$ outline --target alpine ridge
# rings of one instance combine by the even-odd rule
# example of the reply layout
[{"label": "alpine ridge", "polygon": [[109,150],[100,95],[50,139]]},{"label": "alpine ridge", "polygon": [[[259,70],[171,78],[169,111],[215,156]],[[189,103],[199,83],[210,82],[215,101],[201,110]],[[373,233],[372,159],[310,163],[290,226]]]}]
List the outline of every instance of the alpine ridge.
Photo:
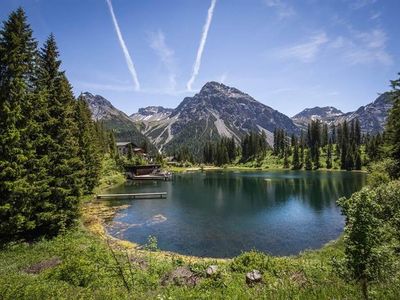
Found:
[{"label": "alpine ridge", "polygon": [[131,141],[140,146],[147,142],[150,151],[155,151],[155,148],[146,136],[141,133],[136,126],[135,122],[131,119],[124,113],[113,106],[110,101],[99,95],[94,95],[88,92],[80,94],[88,105],[92,113],[92,118],[97,121],[101,121],[106,128],[114,131],[114,134],[117,141]]},{"label": "alpine ridge", "polygon": [[143,109],[131,117],[146,136],[160,149],[170,154],[182,145],[186,146],[194,153],[201,150],[206,141],[215,140],[221,137],[232,137],[238,142],[242,135],[250,131],[265,132],[268,142],[272,144],[273,137],[272,133],[276,127],[282,128],[291,134],[299,131],[297,127],[289,117],[257,101],[247,94],[235,88],[216,82],[207,82],[199,92],[192,97],[186,97],[173,111],[169,111],[159,119],[160,111],[164,112],[165,109],[158,109],[152,117],[143,117]]},{"label": "alpine ridge", "polygon": [[383,93],[374,101],[357,109],[356,111],[345,113],[331,106],[325,107],[321,107],[307,108],[294,116],[292,118],[296,125],[303,129],[307,128],[307,124],[312,120],[319,120],[330,125],[334,124],[336,125],[344,121],[350,122],[355,119],[359,119],[362,132],[367,133],[375,134],[379,132],[383,132],[389,110],[392,106],[392,104],[389,93]]},{"label": "alpine ridge", "polygon": [[124,113],[117,109],[107,100],[99,95],[95,96],[88,92],[82,94],[89,106],[95,119],[102,120],[106,127],[114,130],[118,140],[132,140],[139,144],[145,141],[152,143],[158,150],[168,154],[172,154],[183,146],[187,146],[192,153],[200,153],[204,144],[208,141],[213,141],[223,137],[233,137],[238,143],[244,134],[252,131],[265,132],[269,145],[273,143],[273,131],[277,128],[283,129],[289,134],[296,134],[307,128],[307,124],[312,120],[318,119],[330,125],[358,118],[363,132],[376,133],[383,131],[388,111],[392,106],[389,93],[382,94],[375,101],[363,106],[352,112],[345,113],[332,106],[308,108],[290,118],[276,110],[256,100],[249,95],[235,88],[216,82],[207,82],[200,91],[192,97],[186,97],[175,109],[158,106],[151,106],[140,109],[129,117]]}]

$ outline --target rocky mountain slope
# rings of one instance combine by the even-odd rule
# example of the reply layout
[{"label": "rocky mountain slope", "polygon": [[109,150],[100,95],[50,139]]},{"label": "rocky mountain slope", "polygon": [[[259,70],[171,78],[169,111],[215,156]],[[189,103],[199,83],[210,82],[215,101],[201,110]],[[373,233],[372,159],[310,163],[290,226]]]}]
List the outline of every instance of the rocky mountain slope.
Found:
[{"label": "rocky mountain slope", "polygon": [[388,93],[380,95],[375,101],[352,112],[344,113],[333,107],[317,107],[306,109],[291,118],[259,102],[247,94],[235,88],[215,82],[208,82],[194,97],[187,97],[174,109],[153,106],[142,108],[136,113],[129,117],[114,107],[109,101],[98,95],[94,96],[88,92],[83,94],[93,114],[93,118],[104,122],[107,128],[114,129],[117,140],[122,141],[130,140],[142,145],[144,141],[150,142],[165,153],[172,153],[185,145],[194,153],[200,153],[205,142],[211,140],[216,140],[222,137],[234,137],[238,142],[242,135],[251,131],[265,132],[269,143],[272,144],[273,138],[273,132],[275,128],[283,128],[289,133],[299,133],[300,129],[304,129],[311,120],[319,119],[329,124],[337,124],[345,120],[350,121],[356,118],[360,120],[362,131],[371,133],[382,132],[391,103]]},{"label": "rocky mountain slope", "polygon": [[324,122],[331,123],[329,122],[335,121],[337,117],[341,116],[345,113],[331,106],[321,107],[316,106],[318,107],[304,109],[304,110],[292,117],[292,119],[295,123],[297,125],[302,128],[307,128],[308,123],[312,120],[314,120],[318,119]]},{"label": "rocky mountain slope", "polygon": [[86,92],[81,94],[91,110],[93,119],[103,122],[104,126],[108,129],[114,130],[115,136],[117,141],[132,141],[138,145],[142,145],[145,141],[149,144],[150,150],[155,150],[155,147],[150,144],[152,144],[147,137],[142,134],[137,128],[135,122],[131,119],[124,113],[116,108],[106,99],[99,95],[94,95],[88,92]]},{"label": "rocky mountain slope", "polygon": [[140,108],[137,113],[132,114],[130,117],[133,121],[138,122],[142,121],[145,122],[151,122],[160,121],[165,119],[169,117],[173,111],[173,109],[169,108],[165,108],[161,106],[149,106],[144,108]]},{"label": "rocky mountain slope", "polygon": [[329,124],[339,124],[345,120],[349,122],[354,119],[359,118],[362,132],[376,133],[383,132],[389,110],[392,106],[389,93],[385,93],[381,95],[374,101],[365,106],[362,106],[353,112],[344,113],[333,107],[320,107],[308,108],[292,117],[292,119],[299,127],[304,129],[310,121],[318,119]]},{"label": "rocky mountain slope", "polygon": [[273,138],[272,133],[276,127],[283,128],[290,133],[297,133],[298,129],[291,119],[279,112],[257,101],[250,96],[235,88],[215,82],[209,82],[202,88],[200,92],[192,97],[187,97],[172,111],[160,108],[152,116],[146,115],[147,107],[131,117],[139,124],[142,131],[159,148],[171,153],[182,145],[186,145],[194,152],[201,151],[203,144],[209,140],[215,140],[223,136],[232,137],[239,141],[242,135],[250,131],[265,132],[270,144]]}]

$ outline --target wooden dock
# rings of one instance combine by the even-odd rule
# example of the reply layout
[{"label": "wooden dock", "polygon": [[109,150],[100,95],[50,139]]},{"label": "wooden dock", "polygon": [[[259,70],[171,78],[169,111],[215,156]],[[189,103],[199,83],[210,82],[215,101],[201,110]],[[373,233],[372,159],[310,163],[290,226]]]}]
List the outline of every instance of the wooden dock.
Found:
[{"label": "wooden dock", "polygon": [[152,193],[140,193],[120,194],[106,194],[96,195],[97,200],[98,199],[107,199],[111,198],[126,199],[159,199],[166,198],[167,194],[166,192],[154,192]]},{"label": "wooden dock", "polygon": [[172,175],[140,175],[136,176],[128,176],[129,179],[134,180],[156,180],[167,181],[172,179]]}]

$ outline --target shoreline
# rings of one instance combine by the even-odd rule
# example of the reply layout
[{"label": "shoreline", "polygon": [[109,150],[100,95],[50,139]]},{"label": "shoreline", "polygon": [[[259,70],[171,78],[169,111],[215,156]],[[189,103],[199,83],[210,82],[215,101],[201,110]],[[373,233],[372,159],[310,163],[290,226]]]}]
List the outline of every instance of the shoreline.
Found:
[{"label": "shoreline", "polygon": [[[93,200],[85,203],[82,209],[83,226],[91,233],[112,245],[115,249],[133,252],[137,255],[152,255],[158,258],[166,259],[171,258],[179,258],[186,262],[229,262],[234,258],[222,258],[202,257],[186,255],[164,250],[151,251],[146,249],[140,248],[143,246],[133,242],[113,236],[107,232],[106,223],[110,220],[112,220],[119,211],[128,207],[130,205],[108,206],[103,201],[93,198]],[[273,257],[279,257],[278,255]]]},{"label": "shoreline", "polygon": [[264,172],[273,171],[296,171],[317,172],[321,171],[332,172],[341,172],[368,173],[368,170],[352,170],[350,171],[338,169],[334,169],[320,168],[316,170],[304,170],[306,169],[295,170],[288,168],[260,168],[256,167],[236,166],[228,166],[224,167],[212,166],[207,166],[201,167],[202,166],[194,167],[179,167],[167,168],[165,169],[172,172],[181,173],[200,171],[256,171],[260,171]]},{"label": "shoreline", "polygon": [[[107,222],[112,220],[119,211],[127,208],[131,205],[109,206],[103,201],[93,198],[92,200],[83,204],[82,215],[83,226],[92,234],[98,237],[103,241],[108,243],[113,249],[127,251],[138,256],[146,256],[151,255],[159,259],[165,259],[178,258],[187,263],[200,262],[229,262],[236,258],[237,256],[230,258],[220,258],[206,257],[192,256],[170,251],[158,249],[157,251],[153,251],[141,248],[144,246],[143,245],[113,236],[107,232]],[[305,249],[296,254],[279,256],[281,255],[273,255],[265,253],[276,259],[296,259],[306,255],[312,255],[324,250],[340,242],[343,236],[342,232],[337,238],[327,242],[320,247],[315,249]]]}]

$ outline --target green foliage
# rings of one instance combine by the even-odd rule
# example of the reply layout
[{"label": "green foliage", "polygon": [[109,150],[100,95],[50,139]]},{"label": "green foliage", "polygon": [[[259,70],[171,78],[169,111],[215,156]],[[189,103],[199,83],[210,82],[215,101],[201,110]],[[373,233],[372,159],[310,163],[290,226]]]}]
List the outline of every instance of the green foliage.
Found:
[{"label": "green foliage", "polygon": [[54,236],[63,228],[73,225],[79,215],[79,201],[82,191],[89,194],[98,182],[101,154],[107,153],[105,134],[102,130],[101,124],[95,125],[91,118],[90,110],[80,101],[76,102],[70,85],[64,73],[60,68],[61,62],[54,36],[50,35],[39,52],[22,8],[10,14],[0,31],[0,192],[0,243],[7,242],[13,239],[32,239],[43,235]]},{"label": "green foliage", "polygon": [[[343,247],[341,240],[330,244],[319,250],[306,252],[294,257],[272,257],[256,251],[245,253],[231,260],[190,259],[190,263],[175,256],[169,259],[156,252],[138,252],[134,250],[128,253],[123,250],[114,250],[115,258],[105,242],[79,227],[75,230],[68,230],[65,235],[53,239],[31,244],[22,243],[11,245],[0,252],[0,294],[3,299],[152,299],[292,299],[359,299],[359,288],[351,282],[345,282],[334,273],[329,263],[332,257],[342,257]],[[397,299],[400,291],[400,281],[398,276],[394,276],[390,282],[372,284],[369,289],[371,296],[377,299]],[[178,266],[189,268],[199,279],[196,286],[179,285],[174,283],[161,284]],[[55,257],[59,257],[61,264],[48,268],[37,274],[27,274],[25,270],[32,266]],[[264,283],[250,288],[245,282],[245,273],[255,269],[262,271]],[[207,279],[204,274],[207,267],[212,264],[218,264],[219,275]],[[125,287],[126,282],[129,290]]]},{"label": "green foliage", "polygon": [[313,166],[312,168],[312,163],[311,159],[312,159],[311,155],[311,151],[309,150],[306,151],[305,160],[305,170],[312,170]]},{"label": "green foliage", "polygon": [[[346,222],[344,238],[345,246],[345,258],[341,261],[341,265],[344,266],[344,274],[346,278],[360,282],[364,298],[368,300],[368,283],[379,280],[387,280],[391,278],[396,267],[397,255],[395,251],[399,244],[399,222],[400,186],[399,182],[394,182],[389,185],[382,185],[376,188],[366,187],[360,191],[355,193],[349,198],[341,198],[338,202],[342,209],[343,213],[346,217]],[[393,238],[397,238],[397,242],[393,243]]]},{"label": "green foliage", "polygon": [[269,147],[267,143],[266,136],[264,132],[260,134],[255,132],[251,132],[243,137],[241,143],[242,159],[240,159],[244,162],[245,162],[251,159],[263,158],[265,155]]},{"label": "green foliage", "polygon": [[230,266],[233,272],[238,272],[242,272],[240,273],[248,272],[254,269],[256,269],[261,272],[265,272],[273,270],[274,266],[273,259],[268,255],[259,251],[253,250],[254,251],[245,252],[238,256],[234,258]]},{"label": "green foliage", "polygon": [[300,162],[299,153],[299,147],[296,142],[296,144],[294,146],[293,156],[292,163],[292,169],[297,170],[302,168],[302,163]]},{"label": "green foliage", "polygon": [[[32,36],[32,31],[26,20],[25,13],[21,8],[10,14],[8,20],[3,23],[3,27],[0,31],[0,196],[0,242],[14,237],[19,238],[27,231],[33,231],[36,225],[34,218],[36,197],[32,190],[33,185],[37,186],[37,191],[41,191],[43,186],[40,182],[43,175],[43,170],[39,161],[35,160],[35,146],[32,139],[39,129],[31,110],[34,106],[34,95],[33,90],[37,72],[36,63],[37,55],[36,42]],[[33,169],[38,172],[33,174],[29,169]]]},{"label": "green foliage", "polygon": [[396,162],[392,159],[388,158],[386,159],[373,163],[368,167],[369,175],[367,181],[368,179],[368,185],[372,187],[375,187],[389,182],[394,179],[396,171]]},{"label": "green foliage", "polygon": [[235,159],[237,155],[237,149],[234,138],[227,138],[223,137],[218,141],[213,143],[207,141],[203,149],[203,163],[211,163],[220,166],[226,164],[232,163]]},{"label": "green foliage", "polygon": [[151,251],[157,251],[158,249],[158,242],[156,237],[154,236],[149,236],[148,239],[147,243],[144,246],[145,249]]},{"label": "green foliage", "polygon": [[396,166],[396,177],[400,177],[400,117],[400,77],[399,79],[391,81],[392,89],[390,95],[393,102],[393,106],[389,113],[388,120],[385,129],[385,146],[386,152],[393,160],[397,162]]},{"label": "green foliage", "polygon": [[95,124],[91,118],[91,113],[86,102],[81,97],[76,101],[75,118],[78,128],[78,140],[79,150],[78,155],[83,163],[84,167],[82,171],[83,185],[83,189],[84,193],[90,193],[99,182],[101,163],[101,154],[99,142],[96,135]]},{"label": "green foliage", "polygon": [[332,144],[329,140],[327,151],[326,162],[326,167],[327,169],[331,169],[333,165],[332,162]]}]

